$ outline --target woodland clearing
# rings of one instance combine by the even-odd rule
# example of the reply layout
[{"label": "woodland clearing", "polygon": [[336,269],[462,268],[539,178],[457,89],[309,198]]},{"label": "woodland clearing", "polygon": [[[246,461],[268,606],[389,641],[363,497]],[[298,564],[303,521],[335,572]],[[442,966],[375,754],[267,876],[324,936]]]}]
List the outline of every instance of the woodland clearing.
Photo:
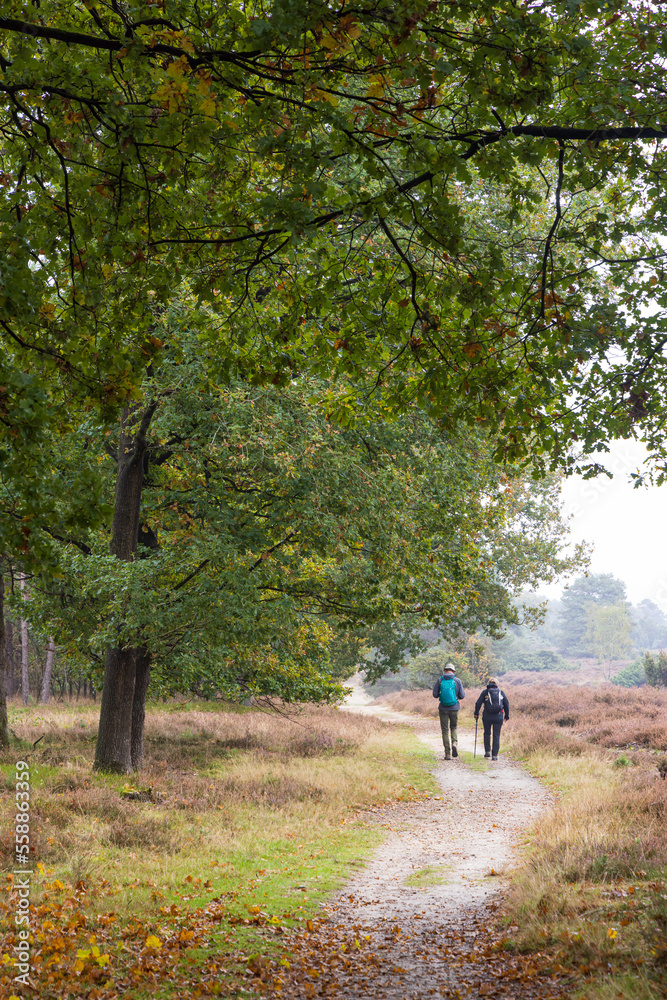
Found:
[{"label": "woodland clearing", "polygon": [[[664,816],[667,786],[645,766],[646,750],[635,765],[591,744],[572,754],[570,734],[521,751],[520,732],[557,730],[547,722],[518,718],[514,715],[502,742],[525,760],[526,770],[502,758],[496,766],[471,756],[473,733],[462,718],[461,759],[444,763],[434,720],[412,718],[412,727],[396,725],[407,717],[371,705],[380,718],[328,709],[305,708],[294,721],[252,709],[230,712],[204,703],[150,708],[147,720],[147,769],[136,789],[117,776],[90,774],[97,707],[78,705],[13,709],[13,729],[21,737],[35,785],[34,844],[41,859],[32,894],[34,984],[40,997],[131,998],[193,996],[377,997],[498,996],[547,1000],[560,996],[644,1000],[660,996],[659,970],[665,954]],[[13,866],[7,853],[3,921],[3,992],[11,988]],[[8,831],[14,768],[4,756],[3,834]],[[634,777],[621,811],[610,806],[628,786],[627,775]]]}]

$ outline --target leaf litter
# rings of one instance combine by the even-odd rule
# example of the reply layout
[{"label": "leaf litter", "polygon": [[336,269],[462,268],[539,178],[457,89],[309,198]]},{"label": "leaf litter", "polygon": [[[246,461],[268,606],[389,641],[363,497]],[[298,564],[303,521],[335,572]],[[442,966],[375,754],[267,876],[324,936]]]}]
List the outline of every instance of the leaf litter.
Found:
[{"label": "leaf litter", "polygon": [[[75,886],[44,882],[39,904],[31,906],[33,985],[40,997],[112,1000],[119,997],[154,996],[266,996],[305,1000],[316,997],[401,998],[485,996],[535,1000],[554,1000],[567,995],[571,980],[564,969],[555,970],[548,952],[525,955],[511,950],[513,928],[500,929],[502,878],[517,848],[520,835],[549,800],[543,787],[515,766],[504,762],[486,772],[467,768],[463,761],[439,761],[435,772],[443,793],[418,803],[396,803],[367,812],[365,820],[388,828],[388,838],[365,869],[359,872],[317,918],[306,920],[298,931],[288,926],[295,914],[270,915],[254,905],[235,913],[221,895],[196,910],[174,904],[161,907],[150,918],[122,920],[112,911],[90,914],[91,906],[106,886],[82,881]],[[12,994],[12,931],[4,936],[0,987]],[[430,720],[410,720],[421,738],[441,756],[439,731]],[[251,954],[239,949],[232,935],[239,924],[262,933],[263,943],[253,942]],[[0,913],[6,928],[15,902],[12,877],[8,875],[5,900],[0,901]],[[442,879],[414,878],[435,868],[444,873]]]}]

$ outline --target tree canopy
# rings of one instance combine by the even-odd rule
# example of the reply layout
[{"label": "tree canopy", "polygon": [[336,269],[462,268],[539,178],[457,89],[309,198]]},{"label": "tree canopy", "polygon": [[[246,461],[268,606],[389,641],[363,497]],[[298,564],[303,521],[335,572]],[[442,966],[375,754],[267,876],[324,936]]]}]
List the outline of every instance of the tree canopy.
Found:
[{"label": "tree canopy", "polygon": [[667,645],[667,616],[654,601],[644,598],[633,610],[634,629],[632,638],[637,646],[644,649],[657,649]]},{"label": "tree canopy", "polygon": [[[383,2],[334,9],[318,0],[220,3],[161,0],[160,4],[7,0],[0,15],[0,460],[3,467],[0,553],[29,569],[47,563],[54,539],[75,546],[89,528],[93,534],[71,559],[98,560],[115,602],[126,577],[136,587],[158,569],[173,588],[190,573],[194,588],[212,588],[215,573],[223,573],[223,549],[200,570],[195,546],[181,548],[185,562],[170,563],[209,499],[188,482],[182,504],[162,510],[169,547],[146,545],[141,533],[143,483],[158,495],[170,476],[194,476],[192,483],[211,473],[182,449],[176,466],[159,431],[169,409],[147,391],[180,349],[175,328],[163,323],[176,304],[189,297],[188,323],[210,363],[206,378],[232,393],[270,390],[286,395],[311,387],[328,420],[420,460],[407,436],[413,420],[437,421],[438,435],[458,437],[466,424],[474,443],[480,424],[497,460],[596,472],[585,455],[640,426],[658,457],[662,448],[664,309],[647,313],[647,301],[663,302],[664,33],[661,17],[649,5],[555,2]],[[536,557],[531,569],[522,554],[520,533],[502,535],[503,554],[493,541],[494,521],[470,565],[492,564],[499,579],[470,580],[460,552],[449,568],[484,594],[492,618],[503,579],[538,579],[540,557],[538,536],[529,539]],[[148,650],[155,637],[135,628],[126,605],[113,615],[117,690],[128,708],[137,676],[148,684]],[[347,525],[360,546],[369,546],[361,572],[344,578],[361,603],[370,599],[387,614],[392,600],[377,581],[369,509]],[[316,597],[299,566],[299,601],[336,601],[341,567],[328,564],[310,535]],[[387,552],[399,601],[445,598],[442,581],[422,599],[407,567],[400,587],[400,530],[411,526],[411,509],[393,525]],[[103,430],[121,417],[113,516],[109,486],[92,459]],[[289,553],[279,539],[247,509],[245,552],[256,557],[274,545],[271,570]],[[413,553],[424,552],[433,509],[426,493],[412,497],[426,523],[423,536],[413,531]],[[287,467],[253,480],[253,497],[276,488]],[[111,557],[93,533],[105,525],[111,531]],[[224,503],[208,505],[207,523],[223,516]],[[323,521],[329,551],[336,552],[332,521]],[[389,433],[386,420],[402,413],[406,420]],[[297,585],[281,580],[275,602]],[[186,606],[184,584],[173,607]]]},{"label": "tree canopy", "polygon": [[98,471],[97,506],[108,513],[105,526],[55,540],[48,522],[34,523],[34,531],[46,531],[60,570],[55,580],[46,573],[32,585],[31,620],[93,671],[100,686],[105,651],[110,645],[141,646],[151,653],[155,691],[195,690],[204,694],[273,694],[289,700],[330,697],[338,693],[337,680],[363,661],[371,678],[401,664],[410,648],[419,648],[419,632],[429,623],[450,639],[482,630],[493,635],[521,614],[510,596],[579,566],[582,552],[561,556],[567,530],[557,501],[557,480],[534,482],[515,471],[502,471],[492,459],[492,447],[480,429],[450,432],[415,406],[398,420],[368,420],[362,430],[327,420],[318,401],[322,389],[305,378],[285,387],[257,387],[240,380],[219,387],[210,378],[212,360],[179,314],[164,322],[166,348],[142,387],[142,398],[125,423],[144,424],[146,442],[136,557],[128,560],[107,549],[119,455],[119,437],[81,412],[70,433],[58,437],[58,469],[65,478],[84,461]]},{"label": "tree canopy", "polygon": [[482,417],[502,432],[502,449],[514,456],[544,451],[566,464],[573,437],[588,448],[658,413],[663,319],[641,314],[648,296],[661,297],[663,250],[655,237],[663,225],[663,61],[666,42],[660,15],[649,6],[616,3],[372,3],[336,9],[314,0],[279,0],[263,3],[76,3],[48,0],[32,5],[7,0],[0,18],[0,91],[5,96],[0,126],[0,245],[4,260],[0,322],[8,352],[3,362],[3,435],[12,447],[29,446],[52,415],[50,394],[59,380],[107,413],[125,400],[160,344],[153,329],[156,304],[170,298],[181,275],[216,306],[221,369],[244,365],[258,382],[282,384],[306,363],[349,379],[357,388],[334,402],[352,420],[361,386],[395,407],[415,399],[448,416]]},{"label": "tree canopy", "polygon": [[590,651],[594,653],[602,664],[606,679],[611,680],[613,666],[616,661],[630,654],[632,650],[631,634],[632,630],[632,619],[626,604],[619,603],[605,606],[591,603],[587,609],[587,627],[583,637],[583,642]]}]

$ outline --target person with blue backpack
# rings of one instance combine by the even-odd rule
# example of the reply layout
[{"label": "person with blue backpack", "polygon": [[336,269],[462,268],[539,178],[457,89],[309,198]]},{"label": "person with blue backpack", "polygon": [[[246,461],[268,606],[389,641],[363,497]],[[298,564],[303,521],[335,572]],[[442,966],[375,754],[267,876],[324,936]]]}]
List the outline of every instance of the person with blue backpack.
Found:
[{"label": "person with blue backpack", "polygon": [[458,713],[460,708],[460,701],[465,698],[465,691],[459,678],[455,676],[455,665],[449,662],[444,669],[443,676],[435,682],[433,690],[433,698],[439,698],[439,713],[445,760],[449,760],[453,757],[458,757],[457,738]]},{"label": "person with blue backpack", "polygon": [[491,678],[487,683],[486,689],[482,691],[475,705],[474,714],[475,719],[478,720],[480,710],[483,706],[482,718],[484,730],[484,756],[494,761],[498,759],[500,736],[503,721],[509,721],[509,703],[503,691],[499,688],[497,678]]}]

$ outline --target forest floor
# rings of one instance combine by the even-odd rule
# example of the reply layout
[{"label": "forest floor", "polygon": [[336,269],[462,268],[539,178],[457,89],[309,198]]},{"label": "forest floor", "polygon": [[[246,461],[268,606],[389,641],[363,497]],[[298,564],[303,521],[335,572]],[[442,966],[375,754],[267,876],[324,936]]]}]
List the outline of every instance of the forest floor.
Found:
[{"label": "forest floor", "polygon": [[515,927],[503,933],[496,928],[499,904],[508,873],[516,862],[523,834],[551,799],[540,782],[504,757],[494,763],[484,759],[480,735],[475,758],[473,731],[459,728],[459,758],[445,762],[439,724],[428,719],[416,720],[374,704],[357,687],[346,709],[378,717],[387,722],[409,723],[433,755],[432,768],[442,793],[425,803],[412,803],[408,811],[389,807],[378,810],[372,818],[389,832],[386,839],[370,860],[324,908],[322,918],[312,930],[294,937],[288,944],[296,959],[282,978],[284,995],[300,999],[321,995],[356,998],[411,998],[479,996],[548,999],[565,995],[569,979],[554,972],[540,954],[519,955],[504,949]]}]

